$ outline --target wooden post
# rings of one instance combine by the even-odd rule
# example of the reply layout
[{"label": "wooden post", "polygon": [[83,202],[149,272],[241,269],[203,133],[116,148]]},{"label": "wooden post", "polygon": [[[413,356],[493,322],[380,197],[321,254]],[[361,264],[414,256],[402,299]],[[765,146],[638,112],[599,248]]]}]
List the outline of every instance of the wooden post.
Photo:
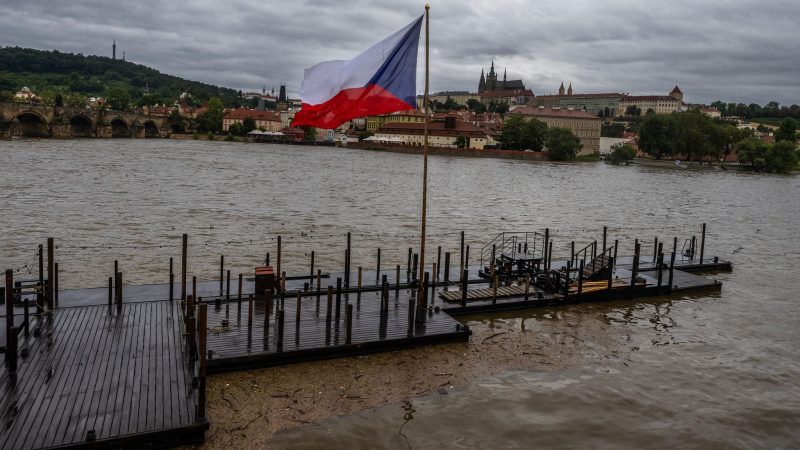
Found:
[{"label": "wooden post", "polygon": [[219,279],[219,297],[221,298],[223,295],[224,272],[224,255],[221,255],[220,258]]},{"label": "wooden post", "polygon": [[552,255],[554,243],[551,239],[548,250],[548,260],[547,258],[548,264],[547,268],[548,270],[551,268],[552,260]]},{"label": "wooden post", "polygon": [[350,282],[351,260],[351,232],[347,232],[347,241],[346,262],[346,266],[344,283],[344,287],[349,290],[350,286]]},{"label": "wooden post", "polygon": [[468,273],[467,269],[462,270],[461,281],[462,279],[461,286],[461,294],[462,292],[461,301],[461,306],[466,308],[467,302],[467,295],[468,277]]},{"label": "wooden post", "polygon": [[614,265],[616,261],[616,258],[612,256],[613,257],[609,257],[609,262],[608,279],[607,290],[609,294],[609,298],[612,289],[613,277],[614,269]]},{"label": "wooden post", "polygon": [[[13,270],[7,269],[5,272],[5,310],[6,329],[7,347],[14,327],[14,316],[13,301],[14,295]],[[7,363],[10,360],[10,353],[8,347],[5,354]]]},{"label": "wooden post", "polygon": [[353,304],[346,304],[346,336],[345,343],[349,345],[352,343],[352,330],[353,308]]},{"label": "wooden post", "polygon": [[706,231],[706,223],[703,223],[702,226],[701,242],[700,247],[700,264],[703,264],[704,258],[704,250]]},{"label": "wooden post", "polygon": [[662,295],[662,280],[663,276],[662,275],[663,257],[664,257],[663,253],[659,253],[656,265],[658,273],[657,276],[657,289],[658,295]]},{"label": "wooden post", "polygon": [[239,308],[241,308],[242,295],[243,287],[243,274],[239,272],[238,279],[237,302]]},{"label": "wooden post", "polygon": [[197,281],[196,276],[192,276],[192,297],[196,299],[197,297]]},{"label": "wooden post", "polygon": [[574,240],[572,241],[571,242],[571,256],[570,261],[574,261],[573,262],[577,261],[577,258],[575,254],[575,244]]},{"label": "wooden post", "polygon": [[194,296],[187,296],[187,315],[185,316],[186,324],[186,331],[187,347],[189,351],[189,357],[191,361],[194,361],[196,357],[196,343],[195,339],[196,325],[194,314]]},{"label": "wooden post", "polygon": [[122,272],[118,272],[115,282],[116,294],[117,307],[120,308],[122,307],[123,299],[123,276]]},{"label": "wooden post", "polygon": [[376,283],[377,285],[379,278],[380,280],[381,268],[381,250],[379,247],[377,250],[376,276]]},{"label": "wooden post", "polygon": [[638,273],[638,269],[640,254],[640,245],[637,239],[635,245],[635,249],[633,257],[633,264],[631,270],[630,295],[632,297],[634,296],[635,288],[635,284]]},{"label": "wooden post", "polygon": [[419,264],[419,255],[415,253],[413,256],[412,267],[412,280],[417,280],[418,268]]},{"label": "wooden post", "polygon": [[613,256],[615,263],[617,260],[618,244],[619,242],[620,241],[616,240],[614,242],[614,249]]},{"label": "wooden post", "polygon": [[113,277],[109,277],[108,280],[108,303],[109,309],[112,305],[113,299]]},{"label": "wooden post", "polygon": [[301,299],[302,297],[300,292],[298,292],[296,300],[296,322],[298,330],[299,330],[299,326],[301,317]]},{"label": "wooden post", "polygon": [[[16,374],[18,362],[18,341],[17,328],[12,326],[7,331],[7,338],[6,351],[5,353],[8,364],[8,370],[9,374]],[[12,380],[12,385],[16,382],[14,377]]]},{"label": "wooden post", "polygon": [[29,306],[29,299],[24,299],[23,302],[24,325],[24,329],[26,336],[29,334],[30,317]]},{"label": "wooden post", "polygon": [[673,279],[674,265],[676,256],[676,252],[674,250],[671,254],[671,256],[669,270],[668,282],[669,286],[668,292],[672,293],[673,289]]},{"label": "wooden post", "polygon": [[48,236],[47,241],[47,296],[46,294],[48,308],[51,312],[54,307],[54,239]]},{"label": "wooden post", "polygon": [[579,269],[578,280],[577,301],[579,302],[581,301],[582,293],[583,278],[584,274],[583,275],[584,267],[584,262],[585,261],[581,260],[578,267]]},{"label": "wooden post", "polygon": [[310,269],[309,284],[313,283],[314,276],[315,270],[314,272],[315,266],[315,253],[312,249],[311,256]]},{"label": "wooden post", "polygon": [[[252,328],[254,309],[254,301],[253,294],[248,295],[248,328]],[[268,316],[267,312],[266,311],[266,305],[265,307],[265,315]]]},{"label": "wooden post", "polygon": [[329,326],[332,318],[332,308],[333,290],[332,286],[329,285],[327,290],[327,294],[326,317],[326,322],[327,322]]},{"label": "wooden post", "polygon": [[169,278],[169,300],[171,303],[174,299],[174,273],[170,273]]},{"label": "wooden post", "polygon": [[41,315],[43,310],[44,302],[44,258],[43,247],[40,243],[38,247],[39,277],[36,296],[37,315]]},{"label": "wooden post", "polygon": [[604,226],[603,229],[602,249],[603,252],[605,252],[607,248],[607,226]]},{"label": "wooden post", "polygon": [[597,242],[595,239],[592,244],[592,260],[594,260],[597,256]]},{"label": "wooden post", "polygon": [[407,283],[410,282],[411,272],[412,268],[411,263],[412,265],[412,249],[410,246],[408,249],[407,270]]},{"label": "wooden post", "polygon": [[430,272],[425,271],[427,272],[424,272],[423,287],[423,295],[421,298],[423,299],[422,304],[421,303],[422,308],[427,308],[427,301],[429,289],[430,281]]},{"label": "wooden post", "polygon": [[657,260],[658,250],[658,237],[656,237],[654,239],[653,256],[653,260],[654,264]]},{"label": "wooden post", "polygon": [[445,255],[444,278],[444,282],[445,284],[449,284],[450,267],[450,256],[451,256],[450,252],[446,252]]},{"label": "wooden post", "polygon": [[[464,231],[461,231],[460,234],[460,273],[463,273],[463,271],[465,267],[465,260],[466,262],[465,253],[465,236]],[[449,266],[446,262],[446,266],[449,267]]]},{"label": "wooden post", "polygon": [[317,284],[316,290],[317,294],[317,300],[318,302],[320,297],[321,291],[321,270],[317,268]]},{"label": "wooden post", "polygon": [[54,264],[54,280],[53,284],[54,302],[56,308],[59,302],[59,265],[56,261]]},{"label": "wooden post", "polygon": [[437,278],[438,268],[437,263],[433,263],[431,273],[432,273],[431,278],[432,276],[431,282],[432,280],[432,286],[435,286],[438,280]]},{"label": "wooden post", "polygon": [[276,269],[275,273],[278,277],[282,273],[281,269],[282,255],[282,240],[281,235],[277,236],[277,246],[276,265]]},{"label": "wooden post", "polygon": [[435,278],[436,281],[441,280],[441,259],[442,253],[441,246],[437,246],[437,259],[436,266],[437,268]]},{"label": "wooden post", "polygon": [[182,270],[181,277],[181,301],[185,301],[186,299],[187,268],[187,261],[188,239],[188,235],[183,233],[182,238],[182,251],[181,266]]},{"label": "wooden post", "polygon": [[225,299],[226,297],[226,304],[230,299],[230,270],[226,270],[226,294]]},{"label": "wooden post", "polygon": [[281,294],[285,293],[286,291],[286,273],[287,272],[284,271],[280,272],[280,284]]},{"label": "wooden post", "polygon": [[467,245],[465,250],[464,265],[463,270],[467,272],[468,275],[469,269],[469,263],[470,247],[471,246]]},{"label": "wooden post", "polygon": [[198,399],[197,414],[198,418],[204,418],[206,415],[206,391],[207,353],[207,305],[202,303],[198,305],[198,319],[199,363],[198,372],[199,378]]},{"label": "wooden post", "polygon": [[336,289],[335,320],[338,325],[340,318],[341,303],[342,283],[342,279],[337,277],[336,285]]},{"label": "wooden post", "polygon": [[396,265],[396,276],[395,291],[396,297],[399,296],[400,282],[400,264]]},{"label": "wooden post", "polygon": [[550,232],[549,233],[549,228],[546,228],[545,231],[544,237],[543,260],[543,267],[546,271],[549,267],[548,254],[549,241],[550,242],[549,238]]}]

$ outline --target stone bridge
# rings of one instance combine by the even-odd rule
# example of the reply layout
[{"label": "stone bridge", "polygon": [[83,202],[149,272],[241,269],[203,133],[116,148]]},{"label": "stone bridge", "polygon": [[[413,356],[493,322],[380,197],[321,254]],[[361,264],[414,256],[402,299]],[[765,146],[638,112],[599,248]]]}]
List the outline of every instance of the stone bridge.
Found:
[{"label": "stone bridge", "polygon": [[9,138],[13,136],[67,138],[145,138],[168,137],[172,131],[164,115],[85,108],[57,107],[22,103],[0,102],[0,138]]}]

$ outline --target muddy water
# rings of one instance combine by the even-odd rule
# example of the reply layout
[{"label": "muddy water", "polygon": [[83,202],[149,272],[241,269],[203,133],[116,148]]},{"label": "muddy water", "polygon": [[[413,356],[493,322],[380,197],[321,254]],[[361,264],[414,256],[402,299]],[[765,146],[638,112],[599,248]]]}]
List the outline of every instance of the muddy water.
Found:
[{"label": "muddy water", "polygon": [[[353,416],[333,419],[276,435],[272,443],[280,447],[454,447],[458,448],[601,447],[797,447],[800,436],[800,306],[796,285],[800,255],[800,178],[589,165],[535,164],[500,160],[435,157],[431,159],[429,241],[455,252],[461,229],[474,250],[500,230],[555,229],[556,253],[566,251],[571,238],[583,244],[600,237],[601,226],[607,225],[624,250],[632,247],[633,239],[691,237],[705,220],[708,224],[707,253],[735,261],[734,273],[714,275],[725,283],[721,295],[572,307],[568,309],[467,318],[481,340],[481,352],[514,352],[515,339],[535,340],[549,357],[541,364],[504,364],[472,381]],[[214,277],[222,253],[233,271],[247,272],[275,247],[274,237],[284,235],[287,268],[304,271],[312,249],[322,269],[340,270],[346,231],[354,232],[354,265],[372,266],[376,247],[383,249],[384,264],[405,263],[405,250],[416,242],[419,205],[419,157],[326,148],[179,141],[12,141],[0,142],[0,210],[0,266],[25,270],[34,263],[35,245],[52,235],[57,239],[62,286],[100,286],[117,258],[129,282],[164,282],[169,257],[179,257],[180,232],[190,233],[190,270],[201,278]],[[563,363],[551,364],[561,352],[570,356]],[[519,352],[519,360],[536,356]]]}]

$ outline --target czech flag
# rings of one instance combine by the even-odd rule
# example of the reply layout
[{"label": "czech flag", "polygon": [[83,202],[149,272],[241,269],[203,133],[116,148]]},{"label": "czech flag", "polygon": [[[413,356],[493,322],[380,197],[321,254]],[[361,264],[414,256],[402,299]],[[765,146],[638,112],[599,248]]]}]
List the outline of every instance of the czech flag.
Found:
[{"label": "czech flag", "polygon": [[351,60],[325,61],[305,70],[300,92],[302,108],[295,116],[291,126],[310,126],[328,129],[334,128],[350,119],[412,109],[416,108],[416,74],[418,43],[423,16],[376,44]]}]

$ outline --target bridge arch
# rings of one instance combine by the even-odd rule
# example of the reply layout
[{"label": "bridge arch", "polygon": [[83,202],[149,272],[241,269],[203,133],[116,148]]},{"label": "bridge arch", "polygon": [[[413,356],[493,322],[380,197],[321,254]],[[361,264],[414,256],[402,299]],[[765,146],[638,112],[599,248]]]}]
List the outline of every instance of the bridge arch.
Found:
[{"label": "bridge arch", "polygon": [[33,110],[26,110],[18,113],[12,118],[12,132],[13,134],[25,137],[51,137],[51,130],[50,125],[44,116]]},{"label": "bridge arch", "polygon": [[160,131],[158,125],[152,120],[148,120],[143,123],[145,134],[145,138],[155,138],[160,137]]},{"label": "bridge arch", "polygon": [[96,136],[96,131],[94,122],[88,117],[82,114],[78,114],[70,118],[70,137],[87,138]]},{"label": "bridge arch", "polygon": [[118,117],[113,119],[112,119],[110,123],[112,131],[112,138],[131,138],[131,128],[129,124],[123,118]]}]

